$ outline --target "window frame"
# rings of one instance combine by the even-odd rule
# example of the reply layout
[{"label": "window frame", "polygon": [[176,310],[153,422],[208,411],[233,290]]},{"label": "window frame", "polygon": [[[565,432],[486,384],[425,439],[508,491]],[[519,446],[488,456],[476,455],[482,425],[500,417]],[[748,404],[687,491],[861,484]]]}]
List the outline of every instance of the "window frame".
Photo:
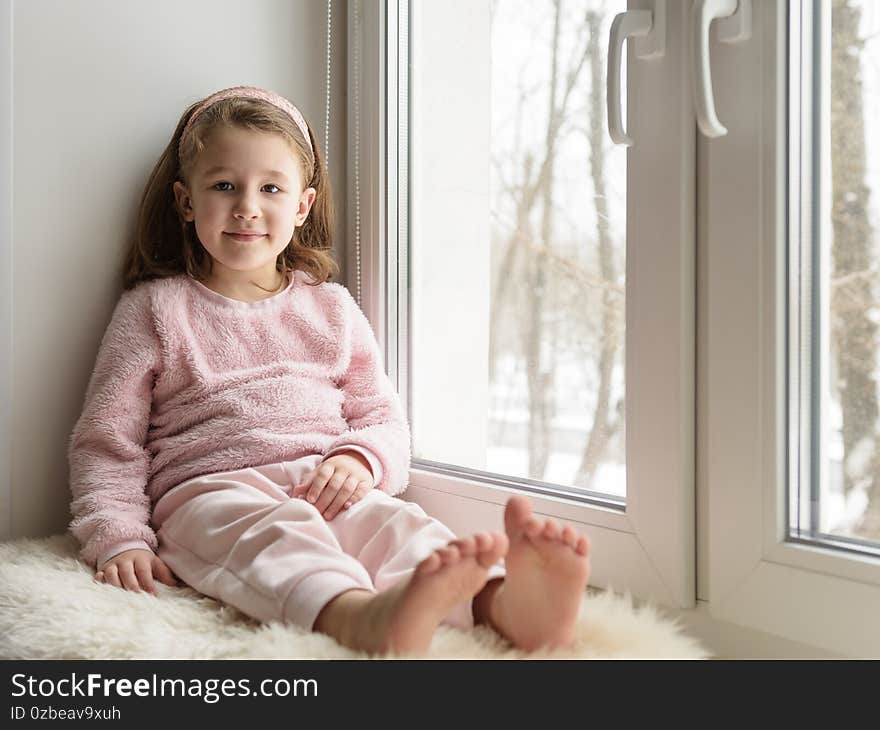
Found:
[{"label": "window frame", "polygon": [[867,631],[880,613],[880,560],[788,539],[787,483],[788,469],[787,238],[801,212],[788,210],[788,2],[754,3],[755,29],[752,52],[712,43],[712,71],[719,115],[730,131],[725,138],[699,140],[699,252],[700,266],[698,352],[699,371],[697,471],[698,475],[698,542],[701,567],[698,576],[698,594],[712,617],[851,656],[880,655],[880,631]]}]

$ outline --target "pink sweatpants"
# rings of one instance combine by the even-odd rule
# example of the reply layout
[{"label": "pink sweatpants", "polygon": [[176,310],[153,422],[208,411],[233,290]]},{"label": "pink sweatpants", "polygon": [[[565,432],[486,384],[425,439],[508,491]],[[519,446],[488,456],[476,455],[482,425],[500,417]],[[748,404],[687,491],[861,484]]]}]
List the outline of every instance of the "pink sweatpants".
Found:
[{"label": "pink sweatpants", "polygon": [[[196,477],[168,491],[155,505],[151,519],[159,540],[158,555],[184,583],[261,621],[278,620],[311,629],[322,608],[338,594],[353,588],[381,591],[410,576],[417,564],[433,551],[457,537],[445,525],[426,514],[418,505],[392,497],[378,490],[369,491],[364,498],[328,521],[306,500],[289,497],[293,487],[322,460],[320,454],[289,461]],[[474,626],[470,599],[456,606],[444,622],[463,628]],[[490,568],[489,577],[505,575],[500,562]]]}]

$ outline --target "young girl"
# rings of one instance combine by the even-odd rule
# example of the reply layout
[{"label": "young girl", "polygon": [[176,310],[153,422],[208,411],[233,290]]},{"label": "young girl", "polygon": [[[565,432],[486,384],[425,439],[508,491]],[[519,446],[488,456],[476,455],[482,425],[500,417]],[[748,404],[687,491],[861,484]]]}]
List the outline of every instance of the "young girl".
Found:
[{"label": "young girl", "polygon": [[72,532],[82,544],[81,558],[97,569],[96,580],[129,590],[155,592],[154,578],[173,586],[175,578],[262,621],[280,620],[328,634],[346,646],[372,653],[424,653],[440,622],[466,627],[483,622],[525,650],[570,644],[588,574],[588,538],[552,520],[537,519],[524,497],[512,497],[505,508],[505,532],[482,533],[461,539],[414,504],[395,498],[408,483],[410,435],[399,399],[382,367],[379,349],[368,321],[345,288],[329,281],[337,269],[332,257],[332,205],[326,169],[315,136],[297,108],[276,93],[251,86],[221,90],[187,109],[149,179],[141,203],[137,232],[127,258],[124,289],[101,344],[81,415],[69,440]]}]

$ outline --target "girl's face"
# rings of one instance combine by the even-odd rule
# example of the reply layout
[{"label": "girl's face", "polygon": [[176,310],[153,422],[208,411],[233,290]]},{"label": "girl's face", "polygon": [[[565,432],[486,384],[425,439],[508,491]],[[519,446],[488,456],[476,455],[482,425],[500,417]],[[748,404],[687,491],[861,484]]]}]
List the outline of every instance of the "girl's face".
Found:
[{"label": "girl's face", "polygon": [[303,224],[315,199],[315,188],[302,189],[301,174],[294,153],[280,135],[254,132],[237,128],[218,128],[211,133],[197,161],[188,187],[179,182],[174,183],[175,197],[186,221],[194,221],[198,238],[213,260],[211,280],[233,284],[240,284],[253,280],[263,285],[275,286],[277,255],[286,248],[296,227]]}]

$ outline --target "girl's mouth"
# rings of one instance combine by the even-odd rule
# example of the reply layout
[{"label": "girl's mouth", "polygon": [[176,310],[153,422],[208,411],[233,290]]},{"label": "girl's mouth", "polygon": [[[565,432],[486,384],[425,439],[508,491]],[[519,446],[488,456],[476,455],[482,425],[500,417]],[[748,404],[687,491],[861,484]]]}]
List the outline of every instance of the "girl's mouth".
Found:
[{"label": "girl's mouth", "polygon": [[246,234],[226,233],[224,234],[236,240],[242,242],[251,242],[263,237],[266,234]]}]

